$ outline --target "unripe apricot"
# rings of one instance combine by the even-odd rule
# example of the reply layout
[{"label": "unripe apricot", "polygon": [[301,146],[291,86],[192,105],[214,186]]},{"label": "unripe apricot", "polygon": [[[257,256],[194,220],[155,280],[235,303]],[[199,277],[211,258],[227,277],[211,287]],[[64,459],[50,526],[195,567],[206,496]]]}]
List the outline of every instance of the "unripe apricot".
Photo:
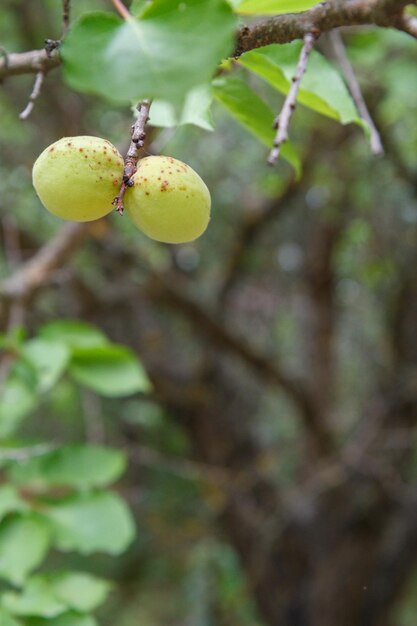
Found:
[{"label": "unripe apricot", "polygon": [[115,147],[107,140],[92,136],[78,136],[76,137],[64,137],[46,148],[37,159],[33,167],[33,184],[38,195],[45,208],[53,214],[63,219],[84,222],[95,220],[107,214],[113,210],[112,202],[120,187],[124,165],[123,158]]},{"label": "unripe apricot", "polygon": [[139,160],[137,171],[133,177],[134,185],[126,190],[124,201],[125,208],[132,221],[148,236],[158,241],[168,243],[182,243],[194,240],[204,232],[209,222],[211,201],[209,190],[198,174],[190,167],[184,163],[171,157],[161,156],[151,156]]}]

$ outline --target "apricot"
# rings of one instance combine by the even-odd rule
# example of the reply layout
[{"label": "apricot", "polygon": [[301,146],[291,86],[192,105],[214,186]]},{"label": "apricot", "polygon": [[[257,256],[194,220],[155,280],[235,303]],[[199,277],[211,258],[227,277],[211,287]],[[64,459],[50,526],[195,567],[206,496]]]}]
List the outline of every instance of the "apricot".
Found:
[{"label": "apricot", "polygon": [[124,198],[124,204],[127,213],[134,223],[147,235],[157,241],[168,243],[182,243],[191,241],[197,238],[206,230],[210,217],[211,200],[209,190],[199,175],[189,166],[175,158],[164,156],[151,156],[139,160],[137,171],[133,177],[133,186],[127,189]]},{"label": "apricot", "polygon": [[83,222],[95,220],[104,216],[113,210],[112,202],[120,187],[123,171],[124,161],[117,149],[107,140],[92,136],[78,136],[76,137],[65,137],[52,144],[43,151],[34,163],[32,175],[34,187],[42,203],[49,212],[62,219]]}]

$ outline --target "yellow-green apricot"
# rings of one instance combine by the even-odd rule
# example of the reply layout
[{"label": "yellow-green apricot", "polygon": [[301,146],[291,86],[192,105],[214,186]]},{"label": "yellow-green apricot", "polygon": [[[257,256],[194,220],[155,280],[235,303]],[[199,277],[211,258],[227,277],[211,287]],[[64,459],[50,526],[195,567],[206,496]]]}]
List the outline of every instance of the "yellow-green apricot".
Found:
[{"label": "yellow-green apricot", "polygon": [[146,235],[158,241],[168,243],[182,243],[194,240],[204,232],[209,222],[211,202],[209,190],[198,174],[190,167],[184,163],[171,157],[163,156],[151,156],[139,160],[137,171],[133,177],[134,185],[126,190],[124,198],[124,206],[131,219]]},{"label": "yellow-green apricot", "polygon": [[43,151],[34,163],[32,176],[35,189],[45,208],[53,214],[63,219],[82,222],[92,221],[104,216],[113,210],[112,201],[119,191],[124,167],[123,158],[115,147],[107,140],[92,136],[78,136],[76,137],[65,137],[52,144]]}]

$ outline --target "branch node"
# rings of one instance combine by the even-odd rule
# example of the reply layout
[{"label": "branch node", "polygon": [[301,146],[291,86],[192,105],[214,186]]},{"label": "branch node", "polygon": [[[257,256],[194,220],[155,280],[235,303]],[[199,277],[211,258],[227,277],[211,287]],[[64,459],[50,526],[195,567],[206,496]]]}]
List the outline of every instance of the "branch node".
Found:
[{"label": "branch node", "polygon": [[48,39],[48,38],[44,40],[44,46],[46,53],[47,57],[50,58],[52,57],[52,53],[59,48],[61,42],[60,40]]}]

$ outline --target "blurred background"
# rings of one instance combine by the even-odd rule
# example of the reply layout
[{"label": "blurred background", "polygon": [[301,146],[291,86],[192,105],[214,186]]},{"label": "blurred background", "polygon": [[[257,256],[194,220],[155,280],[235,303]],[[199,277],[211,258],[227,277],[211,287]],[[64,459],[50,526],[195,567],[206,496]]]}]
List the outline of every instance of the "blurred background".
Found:
[{"label": "blurred background", "polygon": [[[385,156],[376,159],[359,127],[344,127],[299,106],[292,121],[291,134],[304,166],[301,180],[297,183],[285,161],[273,169],[266,165],[266,149],[214,105],[215,133],[189,126],[150,131],[147,152],[177,157],[197,169],[212,193],[213,211],[209,230],[195,243],[170,247],[147,239],[126,219],[115,214],[90,225],[87,237],[75,247],[69,259],[17,312],[15,321],[33,335],[43,323],[59,318],[83,319],[137,352],[153,383],[153,392],[120,400],[105,400],[62,379],[24,430],[62,441],[86,441],[118,447],[128,453],[130,467],[117,487],[134,512],[137,528],[135,544],[117,559],[97,554],[87,560],[69,555],[64,558],[118,583],[98,619],[103,626],[410,626],[417,624],[417,159],[417,51],[415,41],[397,32],[363,29],[346,33],[348,50],[384,144]],[[123,154],[128,147],[131,111],[73,92],[62,82],[59,69],[49,73],[32,115],[25,123],[18,119],[32,88],[33,76],[11,77],[0,86],[0,273],[3,280],[61,230],[63,224],[43,209],[31,185],[31,165],[42,150],[62,136],[90,134],[108,138]],[[0,8],[0,44],[6,52],[42,48],[44,38],[59,36],[61,15],[57,2],[3,1]],[[258,87],[276,111],[281,104],[265,84]],[[103,3],[88,1],[82,8],[103,8]],[[11,323],[2,316],[3,332]],[[74,16],[82,9],[74,1]]]}]

